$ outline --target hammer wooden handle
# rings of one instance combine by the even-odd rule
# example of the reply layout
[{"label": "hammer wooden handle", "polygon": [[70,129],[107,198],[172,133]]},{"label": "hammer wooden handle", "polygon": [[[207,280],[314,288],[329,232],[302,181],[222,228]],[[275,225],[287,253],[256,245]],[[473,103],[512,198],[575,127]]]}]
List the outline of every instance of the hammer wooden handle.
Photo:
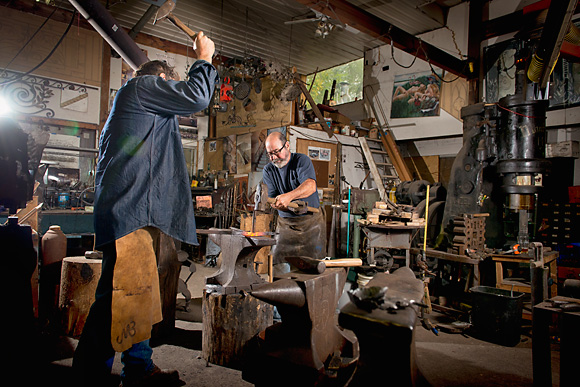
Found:
[{"label": "hammer wooden handle", "polygon": [[188,27],[180,20],[177,18],[171,13],[167,14],[167,19],[170,21],[184,32],[185,32],[194,42],[197,36],[197,33],[192,30]]},{"label": "hammer wooden handle", "polygon": [[[307,211],[310,212],[314,213],[318,213],[319,211],[318,209],[313,207],[307,206]],[[293,202],[290,202],[288,206],[288,208],[298,208],[301,207],[297,204]],[[276,202],[276,198],[269,198],[268,197],[267,202],[273,204]]]},{"label": "hammer wooden handle", "polygon": [[326,267],[347,267],[362,266],[363,263],[361,259],[357,258],[340,258],[336,259],[324,260],[322,261],[324,262]]},{"label": "hammer wooden handle", "polygon": [[315,259],[310,257],[300,256],[289,256],[285,258],[290,264],[303,271],[316,273],[321,274],[324,272],[327,267],[343,267],[362,266],[362,260],[358,258],[347,258],[327,260]]}]

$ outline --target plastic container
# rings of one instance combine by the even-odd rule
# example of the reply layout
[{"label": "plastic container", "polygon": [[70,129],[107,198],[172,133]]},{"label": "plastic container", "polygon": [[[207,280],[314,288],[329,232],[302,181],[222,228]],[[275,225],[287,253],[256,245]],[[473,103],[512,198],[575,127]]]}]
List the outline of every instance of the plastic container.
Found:
[{"label": "plastic container", "polygon": [[499,344],[509,346],[514,346],[520,342],[521,326],[524,293],[484,286],[477,286],[470,289],[473,304],[472,308],[471,321],[476,334],[483,339]]},{"label": "plastic container", "polygon": [[67,208],[69,204],[70,196],[70,194],[68,193],[60,193],[58,196],[58,206],[61,208]]}]

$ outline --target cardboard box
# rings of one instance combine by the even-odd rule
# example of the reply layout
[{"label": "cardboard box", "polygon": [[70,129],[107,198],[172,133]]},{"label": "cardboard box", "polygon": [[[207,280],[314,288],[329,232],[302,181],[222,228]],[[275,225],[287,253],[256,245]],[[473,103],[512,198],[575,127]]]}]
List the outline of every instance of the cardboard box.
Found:
[{"label": "cardboard box", "polygon": [[374,139],[378,139],[378,128],[373,128],[369,130],[369,138]]},{"label": "cardboard box", "polygon": [[360,126],[364,127],[365,128],[370,129],[372,126],[374,122],[374,120],[373,118],[369,118],[360,121]]},{"label": "cardboard box", "polygon": [[559,157],[571,157],[576,158],[580,157],[580,143],[577,141],[568,140],[570,141],[565,141],[556,143],[552,143],[546,144],[546,158]]}]

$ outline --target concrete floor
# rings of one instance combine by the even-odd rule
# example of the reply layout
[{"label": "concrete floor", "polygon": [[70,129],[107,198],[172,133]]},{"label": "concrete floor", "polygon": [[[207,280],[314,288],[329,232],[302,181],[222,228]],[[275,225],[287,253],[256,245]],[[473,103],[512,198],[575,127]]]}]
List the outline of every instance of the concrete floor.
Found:
[{"label": "concrete floor", "polygon": [[[455,386],[499,386],[528,387],[533,385],[532,374],[532,352],[529,331],[524,328],[521,342],[514,347],[507,347],[479,340],[465,335],[440,332],[436,335],[419,324],[416,328],[415,341],[418,367],[425,381],[424,386],[442,387]],[[197,266],[197,270],[188,281],[188,288],[192,294],[192,299],[187,307],[182,294],[178,298],[176,330],[170,337],[165,337],[162,342],[152,342],[154,349],[153,359],[159,367],[177,369],[186,385],[205,386],[249,386],[253,385],[242,379],[241,371],[206,363],[201,357],[202,337],[201,310],[201,296],[205,277],[211,275],[216,269]],[[79,386],[71,378],[72,357],[77,341],[68,337],[49,338],[44,344],[46,362],[36,369],[35,375],[39,376],[39,382],[56,382],[61,386]],[[553,350],[553,386],[559,386],[558,370],[559,362],[558,352]],[[390,374],[398,371],[385,364],[385,369],[377,371],[377,380],[384,380],[387,385]],[[450,317],[434,312],[428,316],[433,323],[448,323]],[[118,354],[113,367],[113,383],[117,382],[121,367]],[[189,274],[189,270],[184,267],[180,277],[185,280]]]}]

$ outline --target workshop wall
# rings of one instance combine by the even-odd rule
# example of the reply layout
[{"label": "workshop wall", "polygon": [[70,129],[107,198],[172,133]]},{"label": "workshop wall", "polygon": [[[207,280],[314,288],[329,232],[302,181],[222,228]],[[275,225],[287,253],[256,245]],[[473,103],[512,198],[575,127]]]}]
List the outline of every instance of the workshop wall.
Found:
[{"label": "workshop wall", "polygon": [[[44,22],[45,18],[3,7],[2,23],[0,25],[0,32],[2,36],[0,43],[0,50],[3,54],[0,58],[0,66],[22,72],[28,71],[45,59],[66,30],[67,24],[49,20],[43,28],[41,33],[34,37],[22,52],[16,55],[23,45]],[[93,31],[73,26],[61,44],[47,61],[33,73],[36,75],[86,84],[99,87],[101,82],[101,62],[103,41],[100,35]]]},{"label": "workshop wall", "polygon": [[[72,28],[52,55],[48,57],[69,25],[49,20],[38,35],[31,39],[34,33],[44,22],[45,18],[32,15],[4,7],[0,33],[3,37],[0,41],[0,65],[3,69],[1,77],[6,80],[19,79],[14,82],[3,82],[0,87],[4,95],[13,100],[14,113],[24,115],[97,124],[99,119],[99,107],[103,40],[96,32],[84,29]],[[21,76],[39,64],[43,64],[30,75]],[[23,43],[30,41],[23,49]]]},{"label": "workshop wall", "polygon": [[[439,68],[432,66],[448,82],[441,82],[441,109],[437,117],[391,118],[392,98],[397,77],[407,75],[411,76],[432,71],[427,62],[419,59],[413,62],[414,56],[394,48],[394,60],[390,45],[385,45],[373,50],[367,51],[365,55],[365,97],[370,99],[375,105],[380,123],[388,122],[394,136],[401,148],[401,154],[405,157],[412,157],[406,146],[406,141],[412,141],[421,156],[439,155],[445,157],[454,157],[463,145],[461,137],[463,130],[460,115],[460,109],[467,104],[467,82],[449,73],[441,73]],[[469,4],[464,3],[450,9],[448,20],[448,28],[444,28],[421,35],[420,38],[458,57],[467,52]],[[547,111],[547,142],[552,143],[573,140],[580,141],[580,107],[566,107],[561,109]],[[490,2],[488,10],[490,20],[513,12],[536,1],[496,0]],[[516,33],[511,33],[483,42],[482,47],[489,46],[513,38]],[[575,159],[574,164],[574,185],[580,185],[580,159]],[[481,93],[485,97],[485,82],[481,82]],[[338,106],[339,112],[343,110]]]},{"label": "workshop wall", "polygon": [[[365,97],[370,99],[379,115],[378,120],[381,124],[388,122],[396,141],[415,140],[447,136],[462,136],[462,124],[457,113],[462,106],[466,104],[467,90],[464,85],[460,85],[459,90],[448,94],[444,94],[445,88],[457,88],[462,81],[458,80],[449,84],[441,82],[441,107],[446,96],[446,108],[440,108],[438,116],[399,118],[392,118],[391,110],[396,80],[401,77],[411,79],[421,74],[431,72],[431,68],[428,63],[420,59],[414,60],[414,56],[394,48],[392,53],[390,45],[385,45],[365,53],[365,72],[364,85]],[[443,28],[418,37],[458,57],[467,52],[467,30],[468,8],[467,4],[462,4],[451,9],[448,19],[449,29]],[[432,66],[443,79],[457,79],[451,74],[447,75],[440,69]],[[429,148],[425,145],[424,150],[427,154],[436,152],[436,147]],[[459,146],[454,153],[459,152]]]}]

